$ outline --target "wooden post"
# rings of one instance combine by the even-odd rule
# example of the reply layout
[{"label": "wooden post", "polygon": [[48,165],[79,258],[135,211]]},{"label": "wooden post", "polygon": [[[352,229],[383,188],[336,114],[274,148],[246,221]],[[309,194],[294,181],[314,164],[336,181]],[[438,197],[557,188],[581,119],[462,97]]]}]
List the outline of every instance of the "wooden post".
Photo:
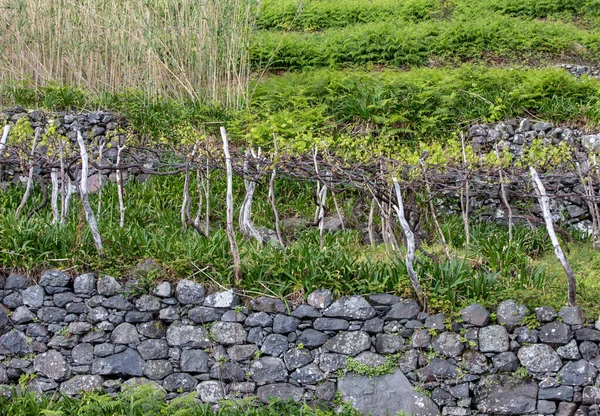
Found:
[{"label": "wooden post", "polygon": [[120,143],[117,150],[117,158],[116,165],[117,163],[116,177],[118,197],[120,212],[120,220],[119,224],[120,228],[124,228],[125,210],[126,210],[124,202],[123,182],[122,173],[120,169],[119,170],[121,160],[121,156],[122,152],[126,147],[125,145],[121,146]]},{"label": "wooden post", "polygon": [[269,183],[268,198],[270,201],[273,212],[274,213],[275,227],[278,240],[282,248],[286,248],[282,237],[280,226],[280,220],[278,210],[276,205],[275,190],[274,185],[276,174],[276,165],[278,150],[277,146],[277,142],[275,134],[273,135],[274,143],[274,151],[272,165],[272,172]]},{"label": "wooden post", "polygon": [[555,255],[563,267],[567,276],[568,288],[568,302],[571,307],[576,304],[576,280],[573,272],[560,245],[559,241],[554,230],[549,204],[549,200],[545,188],[534,167],[530,167],[530,171],[536,194],[541,207],[548,234],[554,248]]},{"label": "wooden post", "polygon": [[58,199],[58,190],[59,186],[58,181],[58,171],[56,168],[52,168],[51,173],[51,185],[52,189],[51,196],[51,207],[53,215],[53,219],[52,224],[59,222]]},{"label": "wooden post", "polygon": [[225,157],[227,177],[226,208],[226,229],[233,258],[234,274],[235,284],[238,285],[241,283],[241,262],[238,248],[235,236],[235,232],[233,226],[233,216],[234,212],[233,199],[233,171],[227,135],[226,129],[221,126],[220,128],[220,132],[223,142],[223,148]]},{"label": "wooden post", "polygon": [[2,136],[0,140],[0,157],[1,157],[7,142],[9,133],[11,129],[11,126],[9,125],[5,125],[4,127]]},{"label": "wooden post", "polygon": [[243,164],[244,182],[246,193],[239,214],[239,224],[240,230],[245,236],[256,239],[261,245],[263,242],[262,238],[252,221],[252,211],[253,197],[255,192],[256,184],[250,177],[249,170],[249,157],[256,158],[252,151],[248,150],[245,155]]},{"label": "wooden post", "polygon": [[[97,211],[97,215],[99,219],[101,214],[102,201],[103,185],[103,181],[102,170],[98,169],[97,173],[99,180],[98,200]],[[102,161],[103,151],[105,144],[105,140],[103,137],[99,142],[99,146],[98,165],[101,169],[102,165]]]},{"label": "wooden post", "polygon": [[[509,220],[509,242],[512,242],[513,236],[513,214],[512,209],[508,200],[504,180],[504,176],[502,167],[500,164],[499,170],[501,197],[505,206],[507,209]],[[501,162],[499,151],[497,143],[495,149],[495,154],[499,163]]]},{"label": "wooden post", "polygon": [[405,218],[404,207],[400,187],[396,178],[393,178],[393,182],[397,199],[397,205],[394,205],[397,215],[405,236],[407,248],[406,257],[406,265],[410,280],[417,297],[423,302],[423,306],[426,307],[426,301],[417,275],[413,267],[415,252],[415,243],[414,234]]},{"label": "wooden post", "polygon": [[82,163],[80,185],[80,192],[82,203],[86,216],[87,221],[91,231],[96,248],[99,254],[102,254],[103,248],[101,238],[97,224],[96,219],[89,203],[88,194],[88,183],[89,161],[88,155],[81,131],[77,131],[77,139],[80,150],[80,154]]},{"label": "wooden post", "polygon": [[31,164],[29,170],[26,186],[25,192],[21,201],[21,202],[17,208],[15,213],[15,217],[17,218],[27,202],[30,194],[32,183],[33,174],[34,168],[33,160],[38,138],[40,133],[40,128],[38,127],[35,132],[32,146],[31,155]]},{"label": "wooden post", "polygon": [[[465,174],[464,185],[464,191],[462,188],[460,193],[461,199],[461,208],[465,231],[466,239],[467,247],[470,243],[470,237],[469,214],[469,208],[470,204],[469,197],[469,183],[467,171],[467,159],[466,155],[464,134],[461,132],[461,144],[463,159],[463,173]],[[463,200],[463,194],[464,196],[464,203]]]}]

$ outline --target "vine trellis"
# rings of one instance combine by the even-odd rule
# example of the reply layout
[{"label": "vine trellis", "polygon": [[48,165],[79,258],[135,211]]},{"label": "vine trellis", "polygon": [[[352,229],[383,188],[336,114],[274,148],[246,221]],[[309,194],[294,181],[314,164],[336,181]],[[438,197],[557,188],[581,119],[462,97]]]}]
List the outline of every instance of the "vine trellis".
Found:
[{"label": "vine trellis", "polygon": [[[353,189],[371,203],[367,233],[373,243],[374,216],[378,214],[381,220],[381,235],[386,246],[393,250],[399,249],[397,224],[401,226],[404,244],[407,248],[406,263],[415,292],[423,300],[419,279],[412,267],[415,250],[421,249],[415,233],[422,215],[428,215],[435,224],[438,236],[449,258],[449,251],[437,219],[436,200],[458,197],[467,238],[469,234],[469,199],[485,193],[499,195],[508,216],[510,238],[514,219],[528,221],[536,225],[545,224],[551,238],[557,230],[565,239],[570,236],[553,222],[548,202],[577,198],[588,206],[594,248],[600,249],[600,169],[594,153],[587,152],[574,142],[562,147],[562,156],[549,163],[540,163],[544,157],[515,160],[506,157],[508,149],[501,149],[497,143],[489,148],[489,154],[475,153],[463,137],[454,145],[455,157],[448,157],[449,151],[441,146],[435,155],[426,149],[415,159],[415,153],[393,157],[374,156],[369,160],[352,160],[329,149],[325,143],[314,146],[310,152],[299,153],[281,149],[275,137],[273,151],[264,151],[247,146],[233,146],[229,141],[225,129],[221,127],[221,137],[213,135],[197,136],[183,143],[143,146],[129,134],[101,140],[86,138],[78,130],[76,142],[54,133],[50,125],[44,132],[16,125],[12,135],[10,125],[5,126],[0,143],[0,172],[27,177],[25,191],[17,212],[23,211],[35,182],[43,194],[43,204],[29,211],[28,217],[35,216],[50,202],[54,223],[64,223],[74,193],[79,192],[96,247],[102,254],[102,241],[94,217],[101,214],[100,208],[95,215],[87,200],[88,176],[115,174],[119,196],[120,226],[126,224],[126,204],[123,197],[123,172],[154,176],[185,175],[185,184],[182,197],[181,220],[183,227],[191,226],[203,234],[209,235],[210,207],[209,203],[211,172],[219,170],[226,173],[229,183],[234,175],[244,179],[246,194],[239,215],[239,230],[246,237],[265,242],[275,234],[277,243],[283,248],[275,196],[274,182],[276,177],[314,183],[316,188],[316,209],[314,226],[319,226],[322,244],[326,199],[333,198],[338,217],[343,221],[336,195],[345,190]],[[257,186],[269,186],[268,198],[274,213],[275,231],[268,236],[252,223],[252,201]],[[228,232],[238,283],[241,272],[233,228],[233,198],[228,187]],[[536,200],[542,208],[542,219],[532,215],[517,215],[511,200]],[[551,240],[569,278],[568,303],[575,304],[575,281],[556,237]],[[190,184],[194,172],[197,185],[197,213],[192,220]],[[566,190],[564,182],[578,185]],[[102,203],[100,193],[98,207]]]}]

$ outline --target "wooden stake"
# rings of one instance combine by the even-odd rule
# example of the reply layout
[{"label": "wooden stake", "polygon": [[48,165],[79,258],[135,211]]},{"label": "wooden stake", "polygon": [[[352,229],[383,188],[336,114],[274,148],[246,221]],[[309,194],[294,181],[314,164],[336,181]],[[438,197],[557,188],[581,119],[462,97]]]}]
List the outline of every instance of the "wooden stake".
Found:
[{"label": "wooden stake", "polygon": [[235,232],[233,226],[233,216],[234,212],[233,199],[233,171],[227,135],[226,129],[221,126],[220,128],[220,132],[223,142],[223,148],[225,157],[227,177],[226,208],[226,229],[229,241],[233,259],[234,275],[235,283],[238,287],[241,282],[241,262],[238,248],[235,236]]},{"label": "wooden stake", "polygon": [[32,183],[33,174],[34,168],[33,160],[38,138],[40,133],[40,128],[37,128],[34,136],[31,153],[31,164],[29,170],[26,186],[25,192],[22,198],[21,202],[17,208],[15,213],[15,217],[18,218],[20,213],[26,204],[30,194]]},{"label": "wooden stake", "polygon": [[[468,174],[466,173],[467,167],[467,159],[466,155],[464,134],[461,132],[461,144],[463,159],[463,173],[465,174],[464,187],[464,192],[462,189],[460,194],[461,198],[461,208],[465,231],[466,239],[466,244],[469,245],[470,243],[469,211],[470,202],[469,199],[469,185]],[[463,200],[463,192],[464,194],[464,203]]]},{"label": "wooden stake", "polygon": [[59,222],[58,199],[59,184],[58,181],[58,171],[56,168],[52,168],[51,173],[51,185],[52,189],[51,196],[51,207],[53,215],[53,219],[52,224]]},{"label": "wooden stake", "polygon": [[[102,171],[100,168],[97,173],[99,180],[98,201],[97,212],[98,218],[100,218],[101,212],[102,201],[103,181]],[[103,151],[105,144],[105,138],[99,140],[99,147],[98,166],[102,168],[102,161]]]},{"label": "wooden stake", "polygon": [[123,150],[127,147],[119,144],[117,151],[117,157],[116,166],[117,164],[116,177],[117,187],[120,212],[120,219],[119,224],[120,228],[124,228],[125,212],[126,208],[124,202],[123,179],[121,170],[119,169],[121,160],[121,155]]},{"label": "wooden stake", "polygon": [[0,140],[0,157],[2,157],[2,152],[3,152],[6,145],[11,127],[10,125],[5,125],[4,127],[2,136]]},{"label": "wooden stake", "polygon": [[415,252],[415,242],[414,235],[405,217],[404,208],[400,187],[396,178],[393,178],[393,182],[397,200],[397,205],[394,205],[399,221],[404,233],[407,247],[406,258],[406,265],[410,280],[417,296],[423,303],[423,305],[426,309],[426,299],[424,298],[422,289],[417,275],[413,267]]},{"label": "wooden stake", "polygon": [[537,171],[531,165],[530,170],[536,194],[541,207],[548,234],[553,245],[555,254],[565,271],[567,277],[568,287],[568,302],[571,307],[576,304],[576,280],[573,272],[565,256],[555,232],[551,215],[549,204],[549,200],[544,186],[538,175]]},{"label": "wooden stake", "polygon": [[[507,209],[509,220],[509,242],[512,242],[513,236],[513,214],[512,209],[508,200],[504,180],[504,176],[502,167],[500,164],[499,171],[500,183],[501,197],[505,206]],[[495,150],[495,154],[499,163],[501,162],[498,146],[496,143]]]},{"label": "wooden stake", "polygon": [[89,161],[88,155],[81,131],[77,131],[77,139],[80,149],[80,154],[82,163],[80,185],[80,193],[83,206],[96,248],[99,254],[102,254],[103,248],[101,238],[95,217],[88,200],[88,183]]},{"label": "wooden stake", "polygon": [[256,184],[253,180],[249,179],[249,158],[254,157],[252,151],[248,150],[245,155],[243,164],[244,182],[246,193],[239,214],[239,225],[241,233],[248,237],[256,239],[261,245],[263,242],[262,237],[254,225],[252,219],[252,211],[253,197],[255,192]]}]

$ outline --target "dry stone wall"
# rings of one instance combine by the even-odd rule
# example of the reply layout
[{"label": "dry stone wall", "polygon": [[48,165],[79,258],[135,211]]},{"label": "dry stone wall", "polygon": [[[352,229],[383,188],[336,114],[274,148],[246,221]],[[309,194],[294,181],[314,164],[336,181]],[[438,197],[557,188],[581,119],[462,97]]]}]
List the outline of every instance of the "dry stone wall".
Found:
[{"label": "dry stone wall", "polygon": [[145,287],[135,280],[122,284],[112,277],[87,274],[74,277],[52,269],[36,277],[36,284],[27,277],[13,273],[0,281],[0,382],[5,385],[26,382],[30,388],[40,392],[58,391],[73,396],[85,391],[100,390],[113,393],[133,384],[148,383],[165,390],[169,399],[192,392],[200,402],[215,403],[224,398],[257,396],[266,403],[270,397],[307,401],[333,402],[336,397],[354,404],[357,409],[374,414],[449,415],[535,414],[540,415],[598,415],[600,399],[600,321],[587,324],[580,308],[567,306],[558,312],[546,306],[532,311],[510,300],[501,303],[493,314],[475,303],[461,311],[459,319],[451,320],[440,314],[424,314],[415,301],[386,294],[334,298],[328,289],[312,292],[304,304],[292,305],[275,298],[261,297],[244,301],[232,290],[209,294],[201,284],[188,280]]}]

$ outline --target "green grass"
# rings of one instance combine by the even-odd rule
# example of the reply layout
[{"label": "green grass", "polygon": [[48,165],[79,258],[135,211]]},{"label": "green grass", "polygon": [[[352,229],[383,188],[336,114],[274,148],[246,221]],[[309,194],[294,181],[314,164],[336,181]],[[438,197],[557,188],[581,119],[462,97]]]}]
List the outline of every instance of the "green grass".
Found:
[{"label": "green grass", "polygon": [[518,62],[546,61],[568,56],[574,59],[598,62],[598,54],[600,50],[600,33],[581,29],[570,23],[526,20],[491,12],[480,16],[465,15],[449,20],[419,22],[415,23],[375,22],[324,30],[319,33],[293,33],[270,31],[258,31],[253,38],[251,50],[251,62],[254,68],[267,67],[272,70],[293,70],[371,64],[398,66],[422,66],[441,62],[445,64],[475,61],[484,62],[500,60]]},{"label": "green grass", "polygon": [[165,393],[148,385],[144,385],[133,390],[129,389],[117,395],[110,395],[97,392],[84,394],[82,398],[73,398],[59,394],[51,395],[41,395],[25,390],[19,386],[12,393],[11,397],[0,397],[0,414],[5,416],[168,416],[276,416],[284,414],[291,416],[332,416],[338,414],[349,416],[353,416],[358,414],[347,406],[343,407],[340,413],[326,407],[318,405],[314,407],[301,403],[274,401],[266,405],[260,404],[255,398],[249,399],[222,401],[218,410],[212,410],[210,405],[198,403],[195,399],[195,393],[184,395],[169,402],[165,402]]}]

